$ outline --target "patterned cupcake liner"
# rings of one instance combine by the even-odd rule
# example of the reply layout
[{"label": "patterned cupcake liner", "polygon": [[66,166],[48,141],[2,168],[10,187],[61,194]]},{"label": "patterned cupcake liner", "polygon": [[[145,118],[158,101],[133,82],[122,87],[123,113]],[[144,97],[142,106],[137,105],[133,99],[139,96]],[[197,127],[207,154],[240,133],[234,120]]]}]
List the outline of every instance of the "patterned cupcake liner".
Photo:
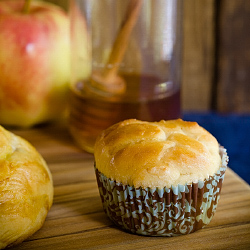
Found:
[{"label": "patterned cupcake liner", "polygon": [[144,235],[157,236],[176,236],[191,233],[200,229],[209,224],[216,210],[228,162],[228,157],[225,149],[221,146],[220,151],[222,159],[222,165],[215,175],[210,177],[204,181],[199,182],[186,185],[179,185],[175,187],[167,188],[135,188],[134,186],[124,185],[108,178],[95,168],[99,191],[103,206],[105,212],[112,221],[118,226],[133,233]]}]

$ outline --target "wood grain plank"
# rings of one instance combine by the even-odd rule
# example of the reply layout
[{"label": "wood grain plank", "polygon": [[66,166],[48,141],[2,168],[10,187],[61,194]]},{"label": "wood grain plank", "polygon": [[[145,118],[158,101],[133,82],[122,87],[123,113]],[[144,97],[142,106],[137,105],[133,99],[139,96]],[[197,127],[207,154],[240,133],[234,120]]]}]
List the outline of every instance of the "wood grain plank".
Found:
[{"label": "wood grain plank", "polygon": [[219,52],[218,65],[218,80],[217,109],[222,112],[250,113],[250,84],[249,86],[250,78],[250,34],[249,30],[250,16],[250,1],[246,0],[230,0],[232,1],[222,0],[220,3],[220,12],[218,32],[219,40],[218,48]]},{"label": "wood grain plank", "polygon": [[20,136],[30,142],[38,151],[45,159],[47,163],[60,162],[64,163],[67,162],[81,161],[85,162],[89,160],[93,160],[93,155],[85,152],[78,148],[75,143],[68,130],[67,121],[61,121],[58,123],[50,124],[46,125],[42,125],[39,127],[31,129],[11,129],[12,132]]},{"label": "wood grain plank", "polygon": [[211,222],[206,228],[189,235],[169,238],[170,237],[145,237],[128,233],[117,228],[107,217],[103,211],[101,200],[99,196],[93,165],[94,161],[93,155],[85,153],[80,150],[75,146],[67,132],[67,126],[65,125],[52,125],[30,130],[14,130],[17,134],[21,135],[34,144],[48,161],[48,165],[51,170],[54,182],[55,191],[54,202],[52,207],[42,228],[32,236],[21,244],[12,249],[128,249],[146,249],[163,249],[175,247],[177,249],[186,249],[190,246],[193,249],[207,249],[247,249],[250,245],[250,186],[234,173],[231,169],[227,169],[226,174],[218,207],[214,217]]},{"label": "wood grain plank", "polygon": [[36,234],[31,237],[30,237],[29,241],[48,238],[57,237],[64,235],[78,234],[92,230],[104,228],[108,227],[113,225],[111,221],[105,216],[103,216],[103,211],[99,211],[101,212],[97,212],[89,214],[82,214],[77,216],[65,217],[55,219],[47,220],[46,224],[44,225],[43,230],[38,231]]},{"label": "wood grain plank", "polygon": [[183,40],[183,64],[182,97],[182,106],[184,111],[200,111],[209,110],[211,103],[212,87],[214,74],[215,52],[215,39],[214,35],[215,23],[215,9],[214,0],[188,0],[184,1]]},{"label": "wood grain plank", "polygon": [[145,249],[145,245],[149,249],[165,249],[174,247],[176,249],[187,249],[189,246],[193,249],[248,249],[250,242],[250,234],[249,225],[228,226],[227,228],[223,227],[207,228],[200,230],[193,234],[169,238],[155,237],[147,237],[129,234],[116,228],[109,227],[86,231],[82,233],[78,233],[43,239],[34,240],[29,242],[24,242],[19,249],[27,249],[28,246],[32,249],[99,249],[103,248],[108,249]]},{"label": "wood grain plank", "polygon": [[94,162],[90,161],[89,163],[83,162],[66,162],[64,165],[63,163],[57,164],[48,164],[50,168],[53,175],[54,186],[72,184],[72,183],[87,182],[96,182],[94,170]]},{"label": "wood grain plank", "polygon": [[[76,184],[71,190],[71,185],[58,186],[59,190],[55,194],[56,200],[42,229],[21,245],[17,249],[40,249],[38,248],[48,249],[52,248],[57,249],[74,249],[96,249],[104,247],[107,249],[143,249],[146,243],[149,249],[160,249],[155,246],[162,247],[169,247],[173,244],[181,250],[183,246],[183,240],[187,244],[192,242],[193,249],[198,249],[205,241],[208,249],[212,247],[220,247],[220,249],[235,249],[231,246],[236,246],[235,242],[244,249],[250,242],[250,213],[249,209],[250,205],[250,188],[246,183],[242,183],[240,178],[234,175],[233,171],[228,169],[222,191],[221,199],[216,213],[211,223],[204,229],[190,235],[171,238],[158,238],[133,235],[120,230],[113,225],[107,218],[103,211],[96,184]],[[236,190],[232,197],[231,190]],[[233,240],[227,240],[229,235]],[[233,179],[234,186],[230,186]],[[93,194],[89,193],[90,188]],[[91,163],[88,167],[91,168]]]}]

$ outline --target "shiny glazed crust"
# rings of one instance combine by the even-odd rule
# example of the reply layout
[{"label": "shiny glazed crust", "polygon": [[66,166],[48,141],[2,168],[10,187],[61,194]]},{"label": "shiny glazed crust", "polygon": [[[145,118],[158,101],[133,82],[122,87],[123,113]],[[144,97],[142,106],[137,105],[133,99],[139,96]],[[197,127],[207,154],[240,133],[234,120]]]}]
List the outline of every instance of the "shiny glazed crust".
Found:
[{"label": "shiny glazed crust", "polygon": [[126,185],[134,186],[135,188],[142,187],[159,188],[175,186],[179,184],[183,185],[192,183],[196,183],[200,180],[202,181],[217,172],[221,165],[221,158],[219,152],[219,145],[216,139],[207,131],[195,122],[188,122],[180,119],[176,120],[155,122],[145,122],[133,119],[129,119],[114,125],[101,133],[96,142],[94,151],[96,167],[106,177]]},{"label": "shiny glazed crust", "polygon": [[11,133],[0,126],[0,249],[20,243],[35,232],[42,226],[53,201],[53,186],[51,174],[45,162],[36,149],[23,139]]}]

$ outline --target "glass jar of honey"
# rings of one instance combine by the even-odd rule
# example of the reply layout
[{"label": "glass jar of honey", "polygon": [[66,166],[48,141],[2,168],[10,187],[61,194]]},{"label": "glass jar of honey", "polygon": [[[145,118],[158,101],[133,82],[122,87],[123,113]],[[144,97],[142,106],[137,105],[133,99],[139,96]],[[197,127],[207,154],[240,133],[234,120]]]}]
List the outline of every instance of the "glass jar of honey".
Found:
[{"label": "glass jar of honey", "polygon": [[69,118],[69,129],[78,145],[83,149],[89,152],[93,152],[93,147],[97,136],[104,129],[119,121],[132,118],[149,121],[155,121],[179,118],[181,114],[180,97],[181,75],[181,51],[182,42],[181,38],[182,24],[181,20],[182,12],[182,5],[181,0],[72,0],[70,5],[71,27],[71,55],[72,71],[69,106],[70,111]]}]

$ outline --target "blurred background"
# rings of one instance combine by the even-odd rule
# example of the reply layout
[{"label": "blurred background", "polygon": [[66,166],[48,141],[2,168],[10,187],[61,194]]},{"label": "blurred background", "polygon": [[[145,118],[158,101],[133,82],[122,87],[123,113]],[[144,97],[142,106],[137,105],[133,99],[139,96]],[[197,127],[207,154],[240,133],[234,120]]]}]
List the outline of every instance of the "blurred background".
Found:
[{"label": "blurred background", "polygon": [[[200,112],[215,111],[227,113],[250,114],[250,34],[248,26],[250,22],[250,1],[246,0],[185,0],[183,12],[184,19],[183,32],[183,69],[182,92],[182,105],[183,111]],[[69,0],[46,0],[61,6],[68,11]]]},{"label": "blurred background", "polygon": [[[187,120],[194,120],[213,134],[223,146],[227,148],[230,158],[230,162],[229,166],[246,181],[250,184],[250,145],[249,141],[250,135],[250,31],[249,27],[250,21],[250,0],[185,0],[183,12],[183,68],[181,92],[182,96],[182,104],[183,118]],[[68,0],[48,0],[57,4],[68,10]]]}]

